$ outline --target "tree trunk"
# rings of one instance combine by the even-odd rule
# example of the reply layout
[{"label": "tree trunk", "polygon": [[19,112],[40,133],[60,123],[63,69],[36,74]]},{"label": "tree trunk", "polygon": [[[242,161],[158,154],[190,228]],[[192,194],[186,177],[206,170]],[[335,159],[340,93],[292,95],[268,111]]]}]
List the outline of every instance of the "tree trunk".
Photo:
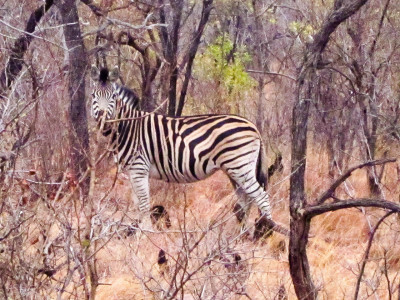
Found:
[{"label": "tree trunk", "polygon": [[335,1],[333,12],[328,15],[319,32],[314,36],[314,40],[309,46],[305,54],[303,63],[298,78],[298,86],[296,94],[296,102],[293,109],[292,122],[291,174],[290,183],[290,211],[291,217],[290,228],[289,255],[290,271],[296,294],[299,299],[317,299],[317,292],[312,281],[306,249],[310,224],[310,219],[303,213],[307,207],[307,201],[305,191],[305,176],[307,144],[307,132],[310,103],[314,95],[313,86],[316,81],[316,71],[321,62],[321,56],[329,40],[330,36],[342,22],[355,13],[368,0],[356,0],[345,4],[340,0]]},{"label": "tree trunk", "polygon": [[310,269],[306,251],[309,229],[309,222],[303,217],[302,212],[307,203],[304,187],[305,170],[306,164],[307,136],[308,119],[313,80],[310,79],[315,75],[315,70],[309,65],[304,73],[300,74],[297,101],[293,109],[292,132],[292,159],[291,163],[292,175],[290,179],[290,211],[291,217],[290,228],[289,257],[290,271],[296,294],[299,299],[316,299],[317,293],[313,284],[310,273]]},{"label": "tree trunk", "polygon": [[[76,180],[85,171],[88,165],[88,159],[87,155],[89,147],[88,131],[86,110],[85,101],[85,73],[87,65],[87,59],[79,24],[79,18],[76,5],[75,0],[63,0],[58,5],[62,18],[63,24],[69,24],[64,26],[64,36],[66,45],[68,50],[69,70],[69,74],[68,91],[70,99],[69,115],[71,128],[69,136],[71,151],[71,156],[70,167]],[[89,180],[88,178],[84,183],[83,189],[87,194]]]},{"label": "tree trunk", "polygon": [[[265,88],[266,82],[264,74],[260,74],[257,79],[258,83],[257,92],[258,92],[257,109],[257,113],[256,126],[260,131],[263,136],[265,132],[265,117],[264,119],[265,112]],[[270,72],[268,63],[270,60],[268,59],[269,55],[269,49],[268,43],[260,43],[255,45],[254,51],[256,55],[255,59],[256,65],[256,69],[263,71]],[[256,40],[261,41],[266,37],[262,34],[264,30],[262,19],[262,14],[255,14],[255,29],[254,36]],[[264,4],[258,0],[252,0],[252,7],[254,12],[261,11]]]},{"label": "tree trunk", "polygon": [[[184,4],[182,0],[171,0],[170,3],[172,16],[169,21],[171,25],[170,33],[166,27],[160,27],[160,32],[161,42],[163,49],[163,54],[168,65],[166,77],[169,79],[166,82],[168,93],[169,102],[168,109],[168,116],[174,116],[176,112],[176,98],[177,84],[179,72],[177,58],[178,60],[178,49],[179,33],[181,25],[182,13]],[[160,21],[165,24],[168,23],[166,10],[163,4],[163,1],[159,0],[160,8]]]},{"label": "tree trunk", "polygon": [[189,50],[186,56],[188,61],[187,61],[185,74],[183,83],[175,116],[181,116],[182,114],[186,96],[192,72],[193,64],[204,30],[209,18],[212,7],[213,0],[203,0],[203,5],[200,22],[196,31]]}]

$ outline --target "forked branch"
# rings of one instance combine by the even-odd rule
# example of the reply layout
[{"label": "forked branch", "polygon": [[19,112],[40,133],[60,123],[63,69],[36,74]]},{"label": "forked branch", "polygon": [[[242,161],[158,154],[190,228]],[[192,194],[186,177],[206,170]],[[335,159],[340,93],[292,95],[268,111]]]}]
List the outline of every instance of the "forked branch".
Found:
[{"label": "forked branch", "polygon": [[316,202],[317,204],[321,204],[332,196],[336,190],[344,181],[348,179],[355,170],[360,169],[364,167],[371,166],[380,165],[392,162],[396,162],[396,159],[392,158],[388,159],[384,159],[365,162],[356,166],[350,168],[335,181],[317,200]]}]

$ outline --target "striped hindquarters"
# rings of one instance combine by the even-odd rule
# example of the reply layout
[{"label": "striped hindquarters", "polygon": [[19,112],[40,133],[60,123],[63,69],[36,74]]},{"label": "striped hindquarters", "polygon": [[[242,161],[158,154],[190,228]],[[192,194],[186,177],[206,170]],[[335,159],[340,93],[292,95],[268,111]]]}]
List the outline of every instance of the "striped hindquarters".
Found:
[{"label": "striped hindquarters", "polygon": [[222,169],[227,172],[234,172],[241,169],[245,165],[252,166],[252,172],[255,172],[255,165],[257,161],[261,143],[260,135],[254,124],[243,118],[232,115],[209,115],[175,118],[171,118],[156,114],[152,114],[142,123],[142,139],[150,159],[154,167],[151,173],[152,177],[173,182],[191,182],[203,179],[212,174],[218,169]]}]

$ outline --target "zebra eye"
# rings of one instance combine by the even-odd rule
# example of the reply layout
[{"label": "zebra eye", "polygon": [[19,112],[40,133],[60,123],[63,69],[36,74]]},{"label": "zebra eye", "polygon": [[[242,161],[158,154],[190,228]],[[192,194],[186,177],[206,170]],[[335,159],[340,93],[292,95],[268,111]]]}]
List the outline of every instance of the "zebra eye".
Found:
[{"label": "zebra eye", "polygon": [[118,94],[117,96],[117,94],[113,94],[112,96],[112,100],[113,98],[114,100],[117,99]]},{"label": "zebra eye", "polygon": [[95,93],[94,92],[90,94],[92,95],[90,96],[95,97]]}]

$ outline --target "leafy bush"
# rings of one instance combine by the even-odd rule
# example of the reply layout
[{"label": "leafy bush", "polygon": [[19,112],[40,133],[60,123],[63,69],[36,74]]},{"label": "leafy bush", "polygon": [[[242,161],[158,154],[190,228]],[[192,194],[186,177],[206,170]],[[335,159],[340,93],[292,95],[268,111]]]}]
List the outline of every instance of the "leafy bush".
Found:
[{"label": "leafy bush", "polygon": [[220,101],[225,101],[232,105],[243,99],[248,92],[252,91],[256,84],[256,82],[246,71],[245,65],[251,61],[251,57],[244,46],[240,46],[235,49],[234,43],[232,41],[227,35],[222,35],[217,38],[214,43],[210,44],[203,53],[197,57],[194,72],[194,76],[200,80],[198,81],[212,82],[216,83],[217,92],[220,96]]}]

